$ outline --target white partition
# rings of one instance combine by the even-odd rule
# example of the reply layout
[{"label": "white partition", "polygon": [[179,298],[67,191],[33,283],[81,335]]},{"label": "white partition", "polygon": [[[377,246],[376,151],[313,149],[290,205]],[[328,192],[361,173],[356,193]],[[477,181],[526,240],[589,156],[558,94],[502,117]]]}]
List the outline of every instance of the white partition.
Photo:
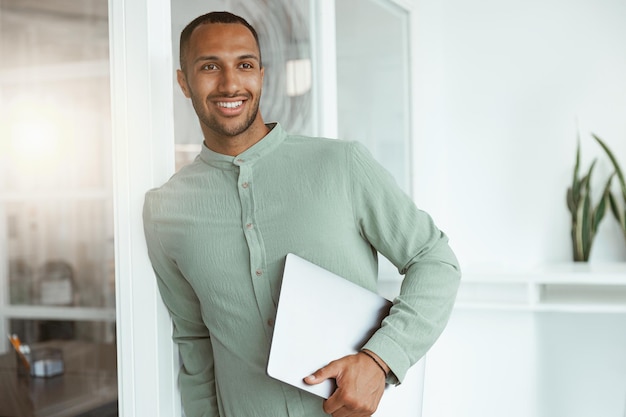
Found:
[{"label": "white partition", "polygon": [[169,0],[109,0],[114,161],[115,229],[119,410],[122,417],[174,417],[182,415],[177,387],[177,354],[171,340],[171,326],[168,314],[161,301],[146,250],[142,224],[143,197],[147,190],[164,182],[174,170],[171,52]]}]

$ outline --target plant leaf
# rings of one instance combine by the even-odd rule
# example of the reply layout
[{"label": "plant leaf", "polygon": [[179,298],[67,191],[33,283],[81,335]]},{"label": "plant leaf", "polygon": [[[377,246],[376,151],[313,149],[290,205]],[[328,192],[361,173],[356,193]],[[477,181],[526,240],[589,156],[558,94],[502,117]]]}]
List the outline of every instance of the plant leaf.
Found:
[{"label": "plant leaf", "polygon": [[580,158],[580,138],[578,134],[576,158],[574,170],[573,174],[572,185],[572,189],[575,202],[576,200],[577,202],[580,190],[579,178]]},{"label": "plant leaf", "polygon": [[567,191],[566,198],[567,206],[570,212],[573,214],[576,212],[576,203],[574,199],[572,188],[568,188]]},{"label": "plant leaf", "polygon": [[591,203],[591,198],[589,190],[589,186],[588,175],[583,180],[585,183],[585,187],[583,193],[582,216],[581,221],[582,245],[584,257],[585,260],[589,259],[589,253],[591,249],[591,245],[593,242],[593,233],[591,227],[592,222]]},{"label": "plant leaf", "polygon": [[610,191],[611,182],[613,177],[613,173],[607,181],[605,186],[603,192],[602,196],[598,204],[593,213],[593,217],[592,230],[594,234],[598,229],[598,227],[604,216],[606,211],[606,205]]},{"label": "plant leaf", "polygon": [[617,159],[610,149],[606,143],[599,138],[599,137],[592,133],[592,135],[594,138],[600,145],[608,156],[612,163],[615,169],[620,183],[623,196],[625,203],[626,201],[626,180]]},{"label": "plant leaf", "polygon": [[584,261],[583,229],[583,211],[584,205],[578,202],[575,213],[572,214],[572,235],[574,251],[574,259],[577,261]]},{"label": "plant leaf", "polygon": [[620,224],[624,229],[624,224],[623,219],[626,215],[622,215],[616,199],[613,193],[609,193],[608,199],[609,201],[609,205],[613,214],[615,218]]}]

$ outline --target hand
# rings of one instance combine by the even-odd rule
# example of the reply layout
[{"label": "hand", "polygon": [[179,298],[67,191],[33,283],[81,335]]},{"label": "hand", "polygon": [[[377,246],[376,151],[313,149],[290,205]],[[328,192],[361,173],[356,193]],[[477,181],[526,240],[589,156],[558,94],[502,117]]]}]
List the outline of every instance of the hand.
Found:
[{"label": "hand", "polygon": [[[385,375],[377,364],[370,357],[360,352],[334,361],[304,379],[305,383],[312,385],[318,384],[325,380],[335,378],[337,387],[333,394],[324,402],[323,410],[334,417],[369,417],[375,412],[382,397],[385,386]],[[376,357],[381,365],[388,371],[388,366],[372,352],[368,352]]]}]

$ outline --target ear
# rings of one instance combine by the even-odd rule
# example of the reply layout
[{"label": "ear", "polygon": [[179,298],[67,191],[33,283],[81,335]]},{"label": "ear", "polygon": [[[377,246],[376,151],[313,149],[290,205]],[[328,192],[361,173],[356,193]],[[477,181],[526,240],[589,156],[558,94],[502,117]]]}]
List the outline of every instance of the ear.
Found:
[{"label": "ear", "polygon": [[180,87],[185,96],[185,97],[189,98],[191,97],[188,84],[186,80],[186,77],[183,71],[179,69],[178,71],[177,69],[177,80]]}]

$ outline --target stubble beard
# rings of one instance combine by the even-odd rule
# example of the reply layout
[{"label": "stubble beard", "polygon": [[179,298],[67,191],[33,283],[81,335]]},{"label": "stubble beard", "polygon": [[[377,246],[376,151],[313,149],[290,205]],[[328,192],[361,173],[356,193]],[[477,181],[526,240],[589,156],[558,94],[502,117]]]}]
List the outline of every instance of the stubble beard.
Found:
[{"label": "stubble beard", "polygon": [[206,111],[198,111],[204,107],[202,106],[198,106],[195,100],[192,100],[195,109],[201,123],[201,124],[218,135],[224,137],[235,137],[247,131],[254,122],[258,114],[260,97],[257,97],[252,104],[251,110],[246,115],[245,119],[238,124],[230,125],[224,123],[213,113]]}]

